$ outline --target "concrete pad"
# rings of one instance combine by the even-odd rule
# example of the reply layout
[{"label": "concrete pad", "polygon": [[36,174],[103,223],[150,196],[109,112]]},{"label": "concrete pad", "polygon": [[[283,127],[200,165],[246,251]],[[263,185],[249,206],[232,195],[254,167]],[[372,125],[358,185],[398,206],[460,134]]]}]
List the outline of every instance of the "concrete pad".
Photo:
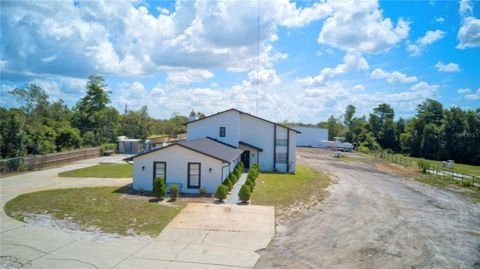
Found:
[{"label": "concrete pad", "polygon": [[257,261],[259,257],[259,255],[253,251],[236,249],[223,247],[218,247],[195,244],[191,244],[181,251],[177,257],[175,261],[189,262],[210,264],[217,265],[235,266],[242,267],[253,267]]},{"label": "concrete pad", "polygon": [[93,264],[99,268],[110,268],[119,263],[127,257],[146,245],[149,241],[130,239],[114,239],[116,240],[94,241],[78,241],[73,243],[47,255],[43,258],[50,259],[68,259],[80,261],[83,263]]},{"label": "concrete pad", "polygon": [[170,261],[156,260],[149,259],[145,259],[130,257],[125,261],[113,268],[118,269],[129,269],[133,268],[144,269],[161,269],[165,268],[169,265]]},{"label": "concrete pad", "polygon": [[174,261],[169,264],[166,268],[169,269],[241,269],[239,268],[244,269],[244,267],[229,266],[219,265],[206,264],[196,263],[178,262]]},{"label": "concrete pad", "polygon": [[[97,267],[93,264],[88,263],[73,259],[61,259],[63,258],[56,259],[48,258],[50,259],[44,258],[43,257],[32,261],[31,266],[31,268],[40,269],[66,269],[64,268],[73,269],[97,269]],[[29,268],[28,266],[25,268]]]},{"label": "concrete pad", "polygon": [[201,243],[207,235],[208,231],[204,230],[196,229],[181,229],[169,228],[165,228],[155,240],[170,241],[182,242],[191,243]]},{"label": "concrete pad", "polygon": [[1,233],[19,228],[24,226],[27,224],[18,221],[14,219],[12,219],[5,215],[1,217],[0,226],[0,233]]},{"label": "concrete pad", "polygon": [[46,254],[46,252],[40,251],[31,247],[22,245],[4,243],[3,240],[0,244],[0,256],[3,257],[13,257],[21,261],[28,261],[39,257]]},{"label": "concrete pad", "polygon": [[225,205],[198,203],[189,203],[186,208],[169,223],[168,228],[193,229],[219,230],[222,231],[242,231],[249,232],[274,233],[275,222],[274,215],[274,207],[264,206],[256,206],[250,205],[246,206],[236,205]]},{"label": "concrete pad", "polygon": [[165,260],[174,260],[177,256],[189,243],[178,242],[172,241],[154,241],[133,255],[133,257],[137,258]]},{"label": "concrete pad", "polygon": [[4,232],[0,236],[2,244],[11,244],[22,245],[43,252],[50,252],[76,240],[74,236],[64,232],[30,225],[23,226],[24,227]]},{"label": "concrete pad", "polygon": [[204,245],[242,249],[255,251],[261,249],[265,248],[269,243],[273,235],[269,233],[242,232],[211,231],[210,231],[206,237],[203,241]]}]

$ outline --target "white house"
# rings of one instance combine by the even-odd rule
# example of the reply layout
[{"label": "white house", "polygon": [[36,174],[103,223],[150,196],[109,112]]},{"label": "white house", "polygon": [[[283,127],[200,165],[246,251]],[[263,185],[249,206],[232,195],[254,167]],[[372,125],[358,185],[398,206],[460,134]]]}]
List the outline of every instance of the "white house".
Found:
[{"label": "white house", "polygon": [[301,132],[294,129],[235,109],[231,109],[199,119],[188,122],[187,127],[187,140],[209,137],[215,140],[243,150],[241,159],[247,169],[255,163],[259,163],[261,171],[274,171],[290,173],[295,173],[296,155],[296,136]]},{"label": "white house", "polygon": [[178,185],[181,193],[198,193],[200,188],[204,188],[210,193],[215,192],[217,186],[222,183],[238,162],[243,151],[239,149],[220,143],[208,138],[201,138],[197,139],[183,141],[124,159],[127,161],[133,161],[133,188],[151,191],[153,187],[153,180],[157,177],[163,177],[166,181],[167,185],[174,184]]},{"label": "white house", "polygon": [[303,127],[301,126],[291,126],[291,128],[293,128],[301,132],[301,134],[298,134],[297,139],[297,146],[302,147],[322,147],[322,141],[328,140],[328,128]]}]

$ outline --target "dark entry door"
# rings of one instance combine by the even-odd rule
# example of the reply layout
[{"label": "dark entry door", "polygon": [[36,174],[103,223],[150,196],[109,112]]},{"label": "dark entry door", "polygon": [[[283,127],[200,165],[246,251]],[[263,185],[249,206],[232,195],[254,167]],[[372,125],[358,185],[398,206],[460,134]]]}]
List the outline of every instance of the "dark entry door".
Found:
[{"label": "dark entry door", "polygon": [[246,169],[249,169],[250,161],[250,151],[246,150],[248,151],[244,151],[241,155],[241,160],[244,165],[245,170]]}]

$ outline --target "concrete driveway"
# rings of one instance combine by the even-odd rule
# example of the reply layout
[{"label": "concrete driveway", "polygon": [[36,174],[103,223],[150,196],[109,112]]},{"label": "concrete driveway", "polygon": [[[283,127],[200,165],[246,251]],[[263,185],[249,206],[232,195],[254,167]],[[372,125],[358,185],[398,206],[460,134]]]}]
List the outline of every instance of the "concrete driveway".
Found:
[{"label": "concrete driveway", "polygon": [[78,178],[58,178],[57,173],[90,166],[103,162],[109,162],[120,157],[103,157],[76,162],[62,167],[28,173],[0,179],[0,268],[133,268],[249,268],[254,266],[259,257],[255,250],[266,247],[274,233],[274,211],[272,207],[225,205],[203,204],[189,204],[162,232],[158,238],[128,237],[102,235],[73,231],[69,231],[19,222],[6,216],[3,209],[6,202],[23,193],[47,189],[101,186],[120,186],[130,183],[132,179]]}]

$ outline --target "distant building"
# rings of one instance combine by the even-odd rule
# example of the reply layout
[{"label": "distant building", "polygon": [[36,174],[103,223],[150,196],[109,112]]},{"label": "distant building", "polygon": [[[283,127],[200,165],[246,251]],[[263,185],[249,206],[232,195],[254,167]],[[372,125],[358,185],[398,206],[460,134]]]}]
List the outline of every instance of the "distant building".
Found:
[{"label": "distant building", "polygon": [[291,126],[289,127],[297,130],[301,132],[301,133],[297,135],[297,146],[300,147],[322,147],[322,141],[327,140],[328,140],[328,129],[326,128],[307,127],[299,126]]}]

